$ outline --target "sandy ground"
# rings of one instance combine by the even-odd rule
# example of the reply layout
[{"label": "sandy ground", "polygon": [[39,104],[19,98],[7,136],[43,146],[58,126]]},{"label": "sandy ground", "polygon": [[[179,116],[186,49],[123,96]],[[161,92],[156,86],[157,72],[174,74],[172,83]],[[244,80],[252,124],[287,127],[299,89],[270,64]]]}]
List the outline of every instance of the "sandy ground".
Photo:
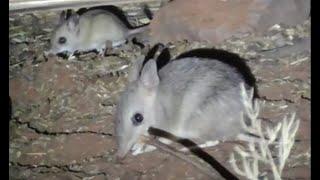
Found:
[{"label": "sandy ground", "polygon": [[[71,61],[58,57],[45,58],[42,52],[48,48],[48,41],[52,27],[51,19],[38,15],[10,16],[9,23],[10,27],[9,46],[10,60],[9,72],[10,88],[10,95],[13,102],[13,115],[10,121],[10,145],[9,154],[10,162],[9,167],[10,179],[106,179],[210,179],[191,165],[159,150],[136,156],[129,155],[122,163],[115,163],[113,155],[116,149],[115,145],[113,115],[118,95],[125,85],[128,67],[133,59],[146,51],[130,43],[114,50],[115,55],[100,58],[94,53],[83,54]],[[261,98],[266,104],[261,110],[260,117],[263,121],[270,123],[276,123],[286,115],[295,112],[300,120],[300,127],[296,137],[297,141],[289,158],[283,174],[283,179],[310,179],[310,49],[305,46],[310,36],[310,20],[296,26],[275,28],[260,36],[253,34],[240,39],[232,38],[215,47],[235,52],[248,59],[248,63],[257,79]],[[231,171],[229,158],[235,144],[234,142],[225,142],[205,150]],[[170,51],[175,56],[187,50],[202,47],[212,47],[212,45],[202,42],[172,42]]]}]

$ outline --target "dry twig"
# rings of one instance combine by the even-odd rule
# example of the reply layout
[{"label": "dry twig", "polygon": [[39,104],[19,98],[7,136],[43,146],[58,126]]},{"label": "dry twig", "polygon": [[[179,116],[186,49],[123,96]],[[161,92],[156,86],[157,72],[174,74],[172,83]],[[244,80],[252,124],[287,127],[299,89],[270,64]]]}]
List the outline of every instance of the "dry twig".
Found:
[{"label": "dry twig", "polygon": [[[261,138],[259,142],[253,141],[248,140],[248,149],[246,150],[237,146],[235,148],[235,152],[240,155],[241,159],[242,167],[242,171],[236,163],[234,154],[235,153],[231,154],[230,161],[232,166],[236,173],[240,175],[244,176],[249,179],[255,180],[262,176],[259,170],[259,161],[270,166],[273,175],[273,179],[280,180],[283,169],[286,161],[289,155],[293,145],[295,141],[295,135],[298,129],[299,125],[299,120],[295,120],[295,113],[292,114],[290,118],[284,117],[283,121],[279,123],[274,127],[266,127],[262,128],[261,122],[258,118],[260,103],[256,99],[252,104],[253,91],[250,91],[248,95],[243,84],[242,83],[241,90],[243,99],[246,110],[245,114],[251,122],[249,127],[244,122],[242,117],[242,124],[244,129],[249,132],[257,135]],[[277,155],[274,159],[271,149],[277,149]]]}]

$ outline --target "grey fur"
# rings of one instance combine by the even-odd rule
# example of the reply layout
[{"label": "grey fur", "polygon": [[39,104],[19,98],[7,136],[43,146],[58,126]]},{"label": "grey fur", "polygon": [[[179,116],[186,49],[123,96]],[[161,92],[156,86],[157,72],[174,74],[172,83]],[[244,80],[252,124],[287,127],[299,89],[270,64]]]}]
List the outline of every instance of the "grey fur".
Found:
[{"label": "grey fur", "polygon": [[[118,156],[123,158],[135,143],[142,143],[140,139],[141,135],[147,135],[147,129],[151,126],[162,129],[180,137],[201,141],[201,142],[219,140],[232,138],[242,132],[240,119],[244,108],[240,95],[240,83],[244,83],[243,77],[232,67],[214,59],[194,58],[185,58],[172,61],[165,66],[157,73],[155,60],[149,60],[142,69],[140,78],[137,73],[132,73],[138,77],[132,77],[130,82],[121,96],[118,104],[115,121],[118,146]],[[131,120],[132,116],[138,112],[144,115],[144,120],[140,125],[134,126]],[[136,64],[142,64],[138,60]],[[141,66],[133,66],[134,69]],[[133,72],[139,71],[135,69]]]},{"label": "grey fur", "polygon": [[[145,31],[148,27],[143,27],[135,29],[130,29],[117,17],[111,13],[107,11],[103,10],[90,10],[80,16],[76,14],[74,14],[69,18],[67,20],[63,19],[63,15],[61,15],[59,24],[54,31],[51,40],[51,48],[48,52],[54,54],[63,52],[67,52],[72,53],[76,51],[87,51],[96,49],[100,52],[104,50],[108,41],[112,42],[112,47],[118,46],[122,44],[129,38],[134,35]],[[64,37],[68,40],[65,44],[59,44],[59,37]]]}]

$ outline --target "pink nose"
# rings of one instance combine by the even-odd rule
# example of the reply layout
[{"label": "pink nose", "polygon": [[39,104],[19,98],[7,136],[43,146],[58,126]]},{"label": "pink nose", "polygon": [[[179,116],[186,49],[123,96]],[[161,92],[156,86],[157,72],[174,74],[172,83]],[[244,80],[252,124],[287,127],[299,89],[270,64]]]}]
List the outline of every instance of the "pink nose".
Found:
[{"label": "pink nose", "polygon": [[118,150],[115,155],[116,155],[116,159],[120,161],[124,159],[127,153],[125,151],[119,150]]}]

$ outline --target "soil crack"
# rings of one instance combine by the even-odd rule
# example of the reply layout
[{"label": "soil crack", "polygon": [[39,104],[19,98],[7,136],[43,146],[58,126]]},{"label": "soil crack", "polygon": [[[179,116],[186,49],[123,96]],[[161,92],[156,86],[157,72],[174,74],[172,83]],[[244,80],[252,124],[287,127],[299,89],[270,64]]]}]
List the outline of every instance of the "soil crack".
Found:
[{"label": "soil crack", "polygon": [[15,122],[20,125],[26,125],[27,127],[28,128],[35,132],[39,134],[50,136],[66,135],[79,134],[93,134],[107,136],[114,136],[110,133],[100,132],[85,130],[87,131],[79,131],[63,132],[50,132],[46,130],[40,130],[37,128],[32,126],[30,122],[22,122],[18,120],[15,121]]}]

